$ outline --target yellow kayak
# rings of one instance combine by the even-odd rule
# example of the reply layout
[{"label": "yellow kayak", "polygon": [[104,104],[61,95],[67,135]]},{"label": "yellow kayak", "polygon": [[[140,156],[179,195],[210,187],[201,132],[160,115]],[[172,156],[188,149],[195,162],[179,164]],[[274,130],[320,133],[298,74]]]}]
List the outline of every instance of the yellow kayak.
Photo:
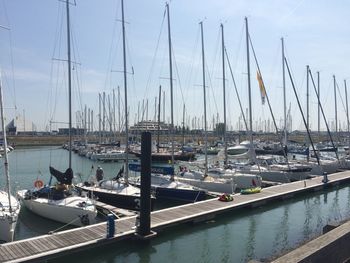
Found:
[{"label": "yellow kayak", "polygon": [[243,189],[241,191],[241,194],[250,194],[259,193],[261,191],[261,187],[255,187],[251,188]]}]

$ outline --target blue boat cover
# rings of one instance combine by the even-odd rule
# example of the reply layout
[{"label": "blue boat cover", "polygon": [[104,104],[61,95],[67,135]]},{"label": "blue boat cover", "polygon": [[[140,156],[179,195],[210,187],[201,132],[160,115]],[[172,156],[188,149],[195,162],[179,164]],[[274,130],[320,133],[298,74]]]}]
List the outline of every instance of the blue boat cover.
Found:
[{"label": "blue boat cover", "polygon": [[[170,175],[174,174],[174,169],[170,166],[152,166],[151,169],[151,173],[158,174]],[[141,172],[141,165],[139,164],[132,163],[130,164],[129,165],[129,169],[132,171]]]}]

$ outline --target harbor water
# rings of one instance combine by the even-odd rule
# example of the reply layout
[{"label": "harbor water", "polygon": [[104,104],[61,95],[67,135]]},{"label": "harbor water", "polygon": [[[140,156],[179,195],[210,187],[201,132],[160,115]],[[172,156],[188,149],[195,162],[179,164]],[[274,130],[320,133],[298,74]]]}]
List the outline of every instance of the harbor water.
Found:
[{"label": "harbor water", "polygon": [[[329,223],[338,222],[350,218],[350,190],[348,186],[307,194],[303,194],[288,200],[274,202],[258,208],[240,210],[220,215],[212,220],[194,225],[188,224],[173,227],[160,232],[157,237],[147,242],[131,241],[123,241],[107,246],[49,261],[50,262],[92,262],[97,263],[108,262],[246,262],[252,259],[265,261],[278,256],[296,247],[321,234],[324,226]],[[42,147],[36,148],[16,149],[9,154],[10,172],[13,191],[33,187],[33,182],[38,179],[48,182],[50,178],[49,171],[49,165],[63,171],[67,168],[68,160],[68,152],[60,148]],[[60,229],[62,225],[34,215],[23,207],[17,227],[15,236],[17,240],[48,233]],[[85,180],[93,174],[98,164],[87,159],[74,154],[72,163],[76,181]],[[121,163],[100,163],[105,172],[105,177],[114,177],[121,167]],[[3,187],[4,180],[2,175],[1,183]]]}]

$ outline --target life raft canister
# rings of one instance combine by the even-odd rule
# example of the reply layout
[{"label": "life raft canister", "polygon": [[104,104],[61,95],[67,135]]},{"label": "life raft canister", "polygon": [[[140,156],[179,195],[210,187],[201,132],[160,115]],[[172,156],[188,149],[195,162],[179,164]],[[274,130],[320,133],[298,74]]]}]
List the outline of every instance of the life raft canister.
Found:
[{"label": "life raft canister", "polygon": [[36,180],[34,183],[34,187],[38,188],[42,188],[44,185],[43,181],[41,180]]}]

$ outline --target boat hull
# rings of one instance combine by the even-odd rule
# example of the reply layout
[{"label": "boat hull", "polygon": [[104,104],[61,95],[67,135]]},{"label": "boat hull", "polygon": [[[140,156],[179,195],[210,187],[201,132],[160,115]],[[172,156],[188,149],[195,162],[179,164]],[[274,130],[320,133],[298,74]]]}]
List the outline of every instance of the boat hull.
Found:
[{"label": "boat hull", "polygon": [[176,179],[180,182],[188,184],[193,186],[196,187],[207,190],[211,192],[222,193],[234,193],[236,187],[233,181],[234,180],[223,180],[226,182],[220,182],[217,180],[213,180],[197,179],[187,178],[179,176],[178,175]]},{"label": "boat hull", "polygon": [[[120,208],[137,211],[141,210],[140,209],[140,202],[141,198],[139,194],[128,195],[127,192],[123,193],[119,193],[112,189],[105,189],[97,187],[91,186],[77,185],[76,187],[82,191],[88,192],[89,197],[96,199],[101,202]],[[154,205],[155,198],[151,196],[151,209],[153,209]]]},{"label": "boat hull", "polygon": [[155,193],[157,199],[168,199],[187,202],[194,202],[204,200],[206,197],[206,192],[201,190],[192,190],[180,189],[170,188],[156,187],[152,187],[152,189]]},{"label": "boat hull", "polygon": [[63,200],[53,200],[45,198],[29,198],[26,194],[27,190],[22,190],[17,193],[19,198],[24,205],[28,209],[34,213],[42,217],[62,223],[67,224],[78,226],[83,226],[96,223],[96,218],[97,212],[93,205],[86,203],[88,199],[81,197],[68,197]]},{"label": "boat hull", "polygon": [[13,241],[14,237],[14,234],[16,226],[18,220],[18,216],[20,211],[20,204],[12,195],[11,198],[11,212],[10,212],[8,204],[8,196],[6,192],[2,191],[0,191],[1,200],[0,201],[2,208],[0,212],[0,242],[9,242]]}]

